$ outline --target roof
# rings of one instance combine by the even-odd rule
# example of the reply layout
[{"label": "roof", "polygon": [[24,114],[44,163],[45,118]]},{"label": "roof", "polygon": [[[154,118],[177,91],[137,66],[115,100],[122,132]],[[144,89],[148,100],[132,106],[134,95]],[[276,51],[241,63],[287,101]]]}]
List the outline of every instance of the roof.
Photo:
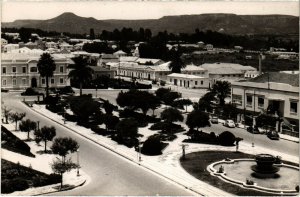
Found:
[{"label": "roof", "polygon": [[250,66],[244,66],[240,64],[226,63],[204,63],[206,64],[202,64],[201,67],[207,70],[208,70],[209,73],[214,74],[240,74],[244,73],[241,71],[245,71],[244,72],[249,70],[256,71],[256,70],[254,67]]},{"label": "roof", "polygon": [[200,77],[200,76],[185,74],[177,73],[173,73],[167,76],[170,77],[176,77],[180,78],[193,79],[203,79],[206,77]]},{"label": "roof", "polygon": [[108,69],[103,67],[97,66],[88,66],[96,72],[107,72],[112,71]]},{"label": "roof", "polygon": [[154,64],[158,63],[158,62],[162,60],[158,59],[155,59],[143,58],[139,58],[135,61],[140,64],[145,64],[147,62],[152,62]]},{"label": "roof", "polygon": [[186,65],[186,67],[181,70],[183,71],[203,71],[207,70],[203,68],[202,67],[191,64],[192,65]]},{"label": "roof", "polygon": [[112,54],[106,54],[102,53],[101,55],[101,59],[118,59],[118,57],[116,55]]},{"label": "roof", "polygon": [[223,75],[228,74],[242,74],[244,73],[240,70],[231,68],[222,67],[217,69],[211,70],[208,71],[210,75],[211,74],[222,74],[220,75],[225,74]]},{"label": "roof", "polygon": [[123,52],[125,51],[119,50],[114,53],[112,54],[117,55],[126,55],[128,53]]},{"label": "roof", "polygon": [[[3,53],[2,52],[1,57],[2,60],[7,62],[8,61],[17,60],[21,60],[25,62],[33,61],[34,60],[38,61],[41,55],[42,54],[36,53]],[[51,55],[54,59],[55,60],[67,60],[67,57],[65,55],[61,54],[51,54]]]},{"label": "roof", "polygon": [[279,83],[288,84],[292,86],[299,87],[299,74],[291,74],[275,72],[268,72],[270,73],[265,73],[255,78],[250,79],[248,80],[249,82],[264,83],[270,81],[268,82],[272,82]]},{"label": "roof", "polygon": [[120,57],[120,61],[123,62],[135,62],[138,58],[139,57],[129,56],[123,56],[125,57]]}]

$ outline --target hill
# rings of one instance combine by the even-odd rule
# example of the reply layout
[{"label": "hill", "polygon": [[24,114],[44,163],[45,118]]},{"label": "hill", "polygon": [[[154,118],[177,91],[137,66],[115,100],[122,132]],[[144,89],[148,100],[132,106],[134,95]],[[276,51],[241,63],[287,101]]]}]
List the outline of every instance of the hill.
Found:
[{"label": "hill", "polygon": [[166,30],[173,33],[193,33],[197,27],[201,31],[209,30],[222,32],[228,34],[236,34],[240,35],[251,34],[255,35],[260,34],[271,34],[275,35],[292,34],[299,34],[299,17],[284,15],[246,15],[224,14],[207,14],[193,15],[165,16],[159,19],[141,20],[100,20],[90,17],[81,17],[69,12],[60,15],[54,18],[46,20],[18,20],[8,23],[2,23],[2,27],[15,27],[17,28],[24,27],[40,29],[47,31],[52,31],[76,33],[89,33],[90,28],[94,29],[95,33],[100,33],[104,30],[111,31],[115,29],[121,29],[124,27],[135,29],[139,29],[141,27],[150,29],[154,34],[160,31]]}]

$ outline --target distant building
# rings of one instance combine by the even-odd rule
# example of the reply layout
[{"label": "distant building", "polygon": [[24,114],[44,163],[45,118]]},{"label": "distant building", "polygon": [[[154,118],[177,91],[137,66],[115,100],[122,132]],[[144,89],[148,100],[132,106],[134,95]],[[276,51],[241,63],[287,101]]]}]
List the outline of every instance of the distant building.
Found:
[{"label": "distant building", "polygon": [[246,71],[244,75],[245,78],[254,78],[258,76],[259,75],[259,71]]},{"label": "distant building", "polygon": [[96,66],[90,66],[90,68],[94,71],[93,76],[92,78],[95,79],[102,76],[108,76],[110,78],[114,78],[115,76],[115,71],[102,67]]},{"label": "distant building", "polygon": [[236,104],[239,109],[244,109],[248,111],[256,112],[260,112],[262,113],[267,112],[274,115],[278,117],[283,117],[291,121],[295,122],[299,122],[299,74],[289,74],[283,73],[271,72],[269,73],[265,73],[255,78],[252,78],[244,81],[240,81],[232,82],[231,87],[232,89],[231,94],[232,102]]},{"label": "distant building", "polygon": [[56,49],[58,47],[58,43],[52,41],[50,42],[46,42],[45,44],[46,48],[49,48],[47,49],[51,48]]},{"label": "distant building", "polygon": [[112,54],[118,57],[127,56],[127,53],[123,52],[125,51],[119,50],[114,53]]},{"label": "distant building", "polygon": [[13,38],[14,39],[20,38],[19,37],[19,33],[13,33],[8,32],[4,33],[4,34]]},{"label": "distant building", "polygon": [[207,44],[205,47],[207,51],[212,51],[213,49],[213,45],[211,44]]},{"label": "distant building", "polygon": [[[45,78],[41,77],[38,71],[37,67],[37,63],[40,57],[40,54],[35,53],[3,53],[1,63],[1,88],[6,89],[24,89],[30,87],[46,87]],[[63,86],[70,85],[68,75],[69,71],[67,67],[71,61],[63,55],[57,54],[52,54],[53,57],[56,64],[56,69],[54,72],[54,76],[49,79],[49,87],[59,87]]]},{"label": "distant building", "polygon": [[244,66],[239,64],[227,63],[206,63],[199,66],[201,67],[208,71],[209,78],[210,80],[210,84],[212,85],[217,81],[227,81],[231,82],[233,81],[237,81],[244,78],[245,73],[248,71],[255,71],[257,70],[253,67],[249,66]]},{"label": "distant building", "polygon": [[1,46],[4,46],[8,44],[8,41],[5,39],[1,38]]},{"label": "distant building", "polygon": [[4,46],[3,45],[3,50],[4,54],[6,52],[8,52],[15,49],[19,49],[19,44],[8,44]]},{"label": "distant building", "polygon": [[209,79],[206,77],[202,77],[194,75],[177,73],[172,73],[167,76],[167,82],[173,85],[188,88],[209,88]]}]

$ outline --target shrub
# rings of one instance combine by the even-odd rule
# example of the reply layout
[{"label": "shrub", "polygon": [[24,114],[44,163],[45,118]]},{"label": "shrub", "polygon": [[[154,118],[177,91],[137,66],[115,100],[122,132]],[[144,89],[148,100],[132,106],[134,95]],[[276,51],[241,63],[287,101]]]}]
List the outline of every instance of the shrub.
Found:
[{"label": "shrub", "polygon": [[161,79],[160,84],[161,86],[165,86],[166,85],[166,81],[162,80]]},{"label": "shrub", "polygon": [[153,135],[151,136],[145,141],[141,150],[142,153],[146,155],[158,155],[162,154],[162,144],[160,138],[160,136],[158,135]]},{"label": "shrub", "polygon": [[42,94],[38,92],[32,88],[27,88],[24,93],[23,91],[21,94],[23,96],[29,96],[40,95]]},{"label": "shrub", "polygon": [[60,99],[61,98],[57,96],[53,97],[55,96],[49,96],[45,98],[44,101],[46,104],[51,105],[56,105]]},{"label": "shrub", "polygon": [[28,181],[27,183],[26,179],[20,178],[14,178],[16,179],[8,180],[2,180],[1,183],[1,187],[2,193],[10,193],[16,191],[21,191],[25,190],[30,187],[29,186]]},{"label": "shrub", "polygon": [[169,123],[163,122],[158,122],[154,124],[148,129],[153,130],[163,130],[161,131],[171,130],[173,134],[174,133],[175,133],[183,131],[183,128],[179,125],[173,123],[170,125]]},{"label": "shrub", "polygon": [[226,131],[222,132],[219,136],[219,141],[220,145],[227,146],[233,146],[236,138],[235,137],[233,133],[232,135],[232,133],[228,131]]}]

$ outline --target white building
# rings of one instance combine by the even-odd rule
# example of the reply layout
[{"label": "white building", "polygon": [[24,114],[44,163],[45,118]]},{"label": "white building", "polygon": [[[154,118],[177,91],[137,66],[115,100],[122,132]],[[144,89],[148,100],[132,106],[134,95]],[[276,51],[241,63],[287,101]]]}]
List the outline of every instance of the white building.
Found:
[{"label": "white building", "polygon": [[[39,59],[41,54],[33,53],[3,53],[1,61],[1,88],[6,89],[24,89],[30,87],[46,87],[45,78],[41,77],[38,71],[37,67],[37,63]],[[54,59],[56,65],[56,69],[54,72],[54,76],[49,79],[49,87],[60,87],[70,85],[68,76],[69,70],[67,68],[70,62],[70,60],[63,55],[59,54],[53,54],[52,56]]]},{"label": "white building", "polygon": [[8,41],[5,39],[1,38],[1,46],[4,46],[8,44]]},{"label": "white building", "polygon": [[268,111],[280,117],[284,117],[290,120],[299,121],[299,74],[291,74],[271,72],[272,73],[265,73],[255,78],[250,79],[245,81],[239,81],[231,83],[231,94],[232,102],[236,104],[238,108],[253,112],[264,112]]},{"label": "white building", "polygon": [[15,49],[19,49],[19,44],[8,44],[3,47],[3,52],[8,52]]},{"label": "white building", "polygon": [[50,42],[46,42],[45,44],[46,48],[49,48],[47,49],[51,48],[56,49],[58,47],[58,43],[52,41]]},{"label": "white building", "polygon": [[167,76],[167,82],[173,85],[188,88],[209,88],[209,80],[207,77],[203,77],[194,75],[177,73],[173,73]]}]

